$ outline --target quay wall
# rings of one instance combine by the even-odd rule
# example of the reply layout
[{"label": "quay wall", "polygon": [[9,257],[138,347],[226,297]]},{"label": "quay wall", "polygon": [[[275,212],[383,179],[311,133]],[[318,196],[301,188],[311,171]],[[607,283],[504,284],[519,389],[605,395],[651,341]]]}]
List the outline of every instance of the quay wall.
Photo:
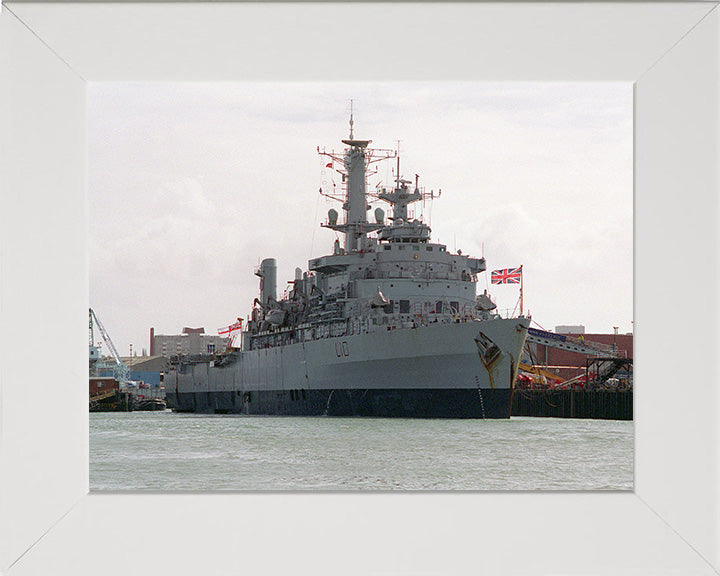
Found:
[{"label": "quay wall", "polygon": [[585,390],[581,389],[571,390],[533,390],[517,389],[513,391],[511,416],[519,416],[594,419],[633,420],[633,392],[629,390]]}]

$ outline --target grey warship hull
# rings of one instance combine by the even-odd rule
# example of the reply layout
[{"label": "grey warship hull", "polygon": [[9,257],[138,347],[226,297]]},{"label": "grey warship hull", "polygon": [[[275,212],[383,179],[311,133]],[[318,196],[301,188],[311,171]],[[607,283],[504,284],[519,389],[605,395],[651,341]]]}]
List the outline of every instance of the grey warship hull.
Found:
[{"label": "grey warship hull", "polygon": [[165,384],[168,406],[178,412],[318,416],[436,417],[443,418],[509,418],[512,388],[529,321],[525,318],[497,319],[480,321],[429,322],[410,327],[360,334],[323,338],[256,350],[238,351],[224,357],[185,359],[169,374]]},{"label": "grey warship hull", "polygon": [[511,389],[496,389],[481,391],[466,389],[388,389],[379,390],[335,390],[309,390],[296,399],[290,397],[290,393],[285,391],[259,391],[253,395],[253,405],[245,404],[230,392],[180,393],[174,395],[173,409],[177,412],[216,414],[274,415],[287,416],[330,416],[349,417],[426,418],[509,419],[512,394]]}]

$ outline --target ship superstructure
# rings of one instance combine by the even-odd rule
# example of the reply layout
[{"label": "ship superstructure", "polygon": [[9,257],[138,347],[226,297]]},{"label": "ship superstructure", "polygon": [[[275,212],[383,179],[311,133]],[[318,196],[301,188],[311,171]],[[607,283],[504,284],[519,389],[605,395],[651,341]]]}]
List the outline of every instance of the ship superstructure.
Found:
[{"label": "ship superstructure", "polygon": [[[331,209],[323,226],[345,235],[343,244],[336,238],[332,253],[310,260],[306,272],[298,268],[287,293],[277,298],[277,262],[273,257],[263,260],[255,273],[260,279],[260,291],[244,329],[240,349],[212,357],[180,358],[165,382],[169,406],[178,411],[262,414],[509,418],[512,388],[530,317],[500,318],[488,294],[476,295],[477,276],[486,270],[486,260],[448,251],[447,246],[432,242],[430,226],[410,215],[409,205],[436,196],[420,187],[418,175],[412,181],[401,178],[399,155],[395,152],[369,149],[370,141],[354,139],[352,117],[343,155],[317,150],[323,157],[342,166],[344,219],[340,223],[338,211]],[[390,205],[389,218],[380,207],[373,212],[374,222],[368,221],[367,169],[373,162],[396,159],[394,186],[377,190],[371,196]]]}]

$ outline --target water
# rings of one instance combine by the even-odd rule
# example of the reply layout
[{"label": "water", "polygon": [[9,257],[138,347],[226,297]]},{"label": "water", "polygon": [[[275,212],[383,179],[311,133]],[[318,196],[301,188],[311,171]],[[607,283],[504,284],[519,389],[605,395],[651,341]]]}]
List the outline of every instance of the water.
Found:
[{"label": "water", "polygon": [[164,412],[90,413],[90,485],[92,490],[202,490],[348,490],[631,490],[633,486],[633,422],[618,421],[522,418],[506,420],[451,420],[241,416],[180,414]]}]

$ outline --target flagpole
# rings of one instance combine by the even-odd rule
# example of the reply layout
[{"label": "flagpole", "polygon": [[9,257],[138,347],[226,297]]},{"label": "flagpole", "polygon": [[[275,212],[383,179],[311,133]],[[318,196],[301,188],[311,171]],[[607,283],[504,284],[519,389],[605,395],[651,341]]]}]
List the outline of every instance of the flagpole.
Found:
[{"label": "flagpole", "polygon": [[520,316],[523,316],[523,267],[521,264],[520,270],[521,274],[520,293]]}]

